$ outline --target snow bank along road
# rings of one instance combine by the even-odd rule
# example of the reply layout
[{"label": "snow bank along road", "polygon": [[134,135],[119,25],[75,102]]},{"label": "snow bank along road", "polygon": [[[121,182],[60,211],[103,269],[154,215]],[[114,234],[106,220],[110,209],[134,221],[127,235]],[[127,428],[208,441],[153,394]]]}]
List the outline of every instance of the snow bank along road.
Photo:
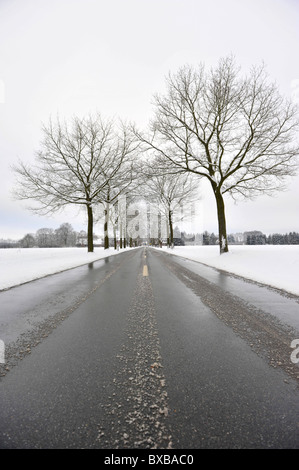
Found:
[{"label": "snow bank along road", "polygon": [[0,365],[0,448],[95,448],[114,449],[287,448],[298,448],[299,373],[298,364],[291,360],[291,342],[299,336],[299,311],[298,298],[224,273],[192,261],[146,247],[117,255],[16,287],[0,293],[0,337],[5,345],[5,363]]}]

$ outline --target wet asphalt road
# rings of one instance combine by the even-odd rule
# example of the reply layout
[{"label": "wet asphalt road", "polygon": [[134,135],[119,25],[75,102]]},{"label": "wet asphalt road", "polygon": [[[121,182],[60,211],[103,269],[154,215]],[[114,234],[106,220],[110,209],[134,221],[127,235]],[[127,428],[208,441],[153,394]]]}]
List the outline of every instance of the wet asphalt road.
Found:
[{"label": "wet asphalt road", "polygon": [[0,364],[0,448],[91,448],[114,449],[299,448],[299,365],[291,362],[291,340],[299,337],[299,306],[297,298],[236,278],[187,260],[162,253],[159,249],[139,248],[0,293],[0,338],[6,343],[6,364]]}]

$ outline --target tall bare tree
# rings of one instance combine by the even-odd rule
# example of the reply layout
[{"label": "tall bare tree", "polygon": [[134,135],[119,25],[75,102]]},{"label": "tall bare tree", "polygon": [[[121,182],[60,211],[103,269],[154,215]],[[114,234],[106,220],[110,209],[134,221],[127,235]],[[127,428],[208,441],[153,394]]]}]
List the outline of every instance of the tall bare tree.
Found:
[{"label": "tall bare tree", "polygon": [[203,64],[196,68],[187,65],[178,70],[174,75],[170,73],[166,81],[167,89],[163,96],[155,95],[155,115],[151,125],[151,136],[147,137],[138,132],[139,138],[171,165],[173,172],[190,172],[208,180],[216,200],[218,220],[220,253],[228,252],[224,196],[252,198],[260,194],[271,194],[284,186],[286,176],[293,176],[297,170],[299,149],[297,136],[298,128],[297,107],[281,96],[276,85],[270,82],[264,66],[252,68],[248,76],[242,76],[232,57],[221,59],[216,67],[207,72]]},{"label": "tall bare tree", "polygon": [[56,212],[71,204],[85,208],[87,215],[88,251],[93,252],[93,207],[104,200],[107,187],[120,173],[122,169],[135,154],[137,145],[135,137],[128,130],[128,126],[121,124],[116,129],[116,124],[111,120],[104,120],[98,113],[95,117],[81,118],[76,117],[69,123],[61,123],[59,118],[55,124],[50,121],[49,125],[42,128],[43,138],[40,151],[36,154],[36,165],[31,167],[22,162],[13,168],[17,175],[17,187],[15,191],[15,198],[22,200],[34,200],[37,204],[30,209],[39,214],[47,214]]}]

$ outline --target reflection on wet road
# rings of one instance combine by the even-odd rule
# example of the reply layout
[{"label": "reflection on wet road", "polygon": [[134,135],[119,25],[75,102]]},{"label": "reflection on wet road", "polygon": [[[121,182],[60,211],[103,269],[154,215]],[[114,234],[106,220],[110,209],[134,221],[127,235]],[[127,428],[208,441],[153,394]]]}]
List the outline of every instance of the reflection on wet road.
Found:
[{"label": "reflection on wet road", "polygon": [[0,336],[5,342],[6,363],[0,365],[0,448],[101,448],[105,449],[136,448],[192,449],[209,448],[298,448],[299,373],[297,364],[292,363],[290,344],[296,334],[299,338],[297,300],[207,267],[148,248],[141,248],[89,264],[0,293]]}]

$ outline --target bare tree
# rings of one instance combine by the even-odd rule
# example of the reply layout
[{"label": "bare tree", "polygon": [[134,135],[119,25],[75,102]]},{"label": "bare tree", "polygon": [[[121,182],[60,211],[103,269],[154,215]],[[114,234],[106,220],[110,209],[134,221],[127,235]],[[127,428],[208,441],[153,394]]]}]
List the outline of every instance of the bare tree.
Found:
[{"label": "bare tree", "polygon": [[93,252],[93,207],[103,200],[104,194],[109,184],[120,172],[124,164],[135,154],[136,146],[136,140],[128,130],[127,126],[121,123],[118,129],[112,120],[103,120],[99,114],[94,117],[80,119],[76,117],[69,123],[60,124],[59,118],[55,125],[50,121],[49,125],[42,128],[44,138],[41,144],[41,149],[36,156],[36,166],[30,167],[21,162],[13,168],[18,176],[18,184],[15,194],[16,198],[22,200],[35,200],[38,204],[30,209],[37,213],[48,214],[60,210],[69,205],[78,205],[86,209],[88,222],[88,251]]},{"label": "bare tree", "polygon": [[36,231],[36,240],[38,247],[47,248],[56,246],[55,245],[55,234],[53,229],[51,228],[42,228]]},{"label": "bare tree", "polygon": [[73,228],[71,224],[67,223],[62,223],[55,231],[55,237],[57,246],[62,247],[75,246],[76,242],[76,233]]},{"label": "bare tree", "polygon": [[167,91],[163,96],[155,95],[155,116],[151,124],[152,136],[147,137],[138,133],[139,138],[171,165],[171,172],[190,172],[208,180],[211,185],[216,202],[218,219],[220,254],[228,250],[224,196],[252,198],[260,194],[270,194],[284,187],[285,177],[294,175],[298,165],[299,146],[295,136],[298,131],[297,108],[281,96],[275,84],[270,83],[264,66],[252,68],[248,76],[242,76],[236,66],[232,57],[220,59],[217,67],[206,72],[203,64],[196,69],[187,65],[174,74],[169,74],[167,81]]},{"label": "bare tree", "polygon": [[31,248],[35,246],[36,242],[35,238],[33,234],[26,234],[20,241],[20,246],[23,248]]},{"label": "bare tree", "polygon": [[186,210],[188,205],[191,208],[190,204],[198,199],[198,184],[190,174],[181,174],[159,173],[155,170],[159,165],[159,159],[155,159],[145,173],[145,186],[147,189],[146,196],[151,201],[151,205],[155,207],[158,215],[164,217],[166,221],[168,245],[169,247],[173,247],[174,243],[174,235],[173,228],[174,216],[176,212],[180,212],[184,205],[185,213],[190,212]]}]

